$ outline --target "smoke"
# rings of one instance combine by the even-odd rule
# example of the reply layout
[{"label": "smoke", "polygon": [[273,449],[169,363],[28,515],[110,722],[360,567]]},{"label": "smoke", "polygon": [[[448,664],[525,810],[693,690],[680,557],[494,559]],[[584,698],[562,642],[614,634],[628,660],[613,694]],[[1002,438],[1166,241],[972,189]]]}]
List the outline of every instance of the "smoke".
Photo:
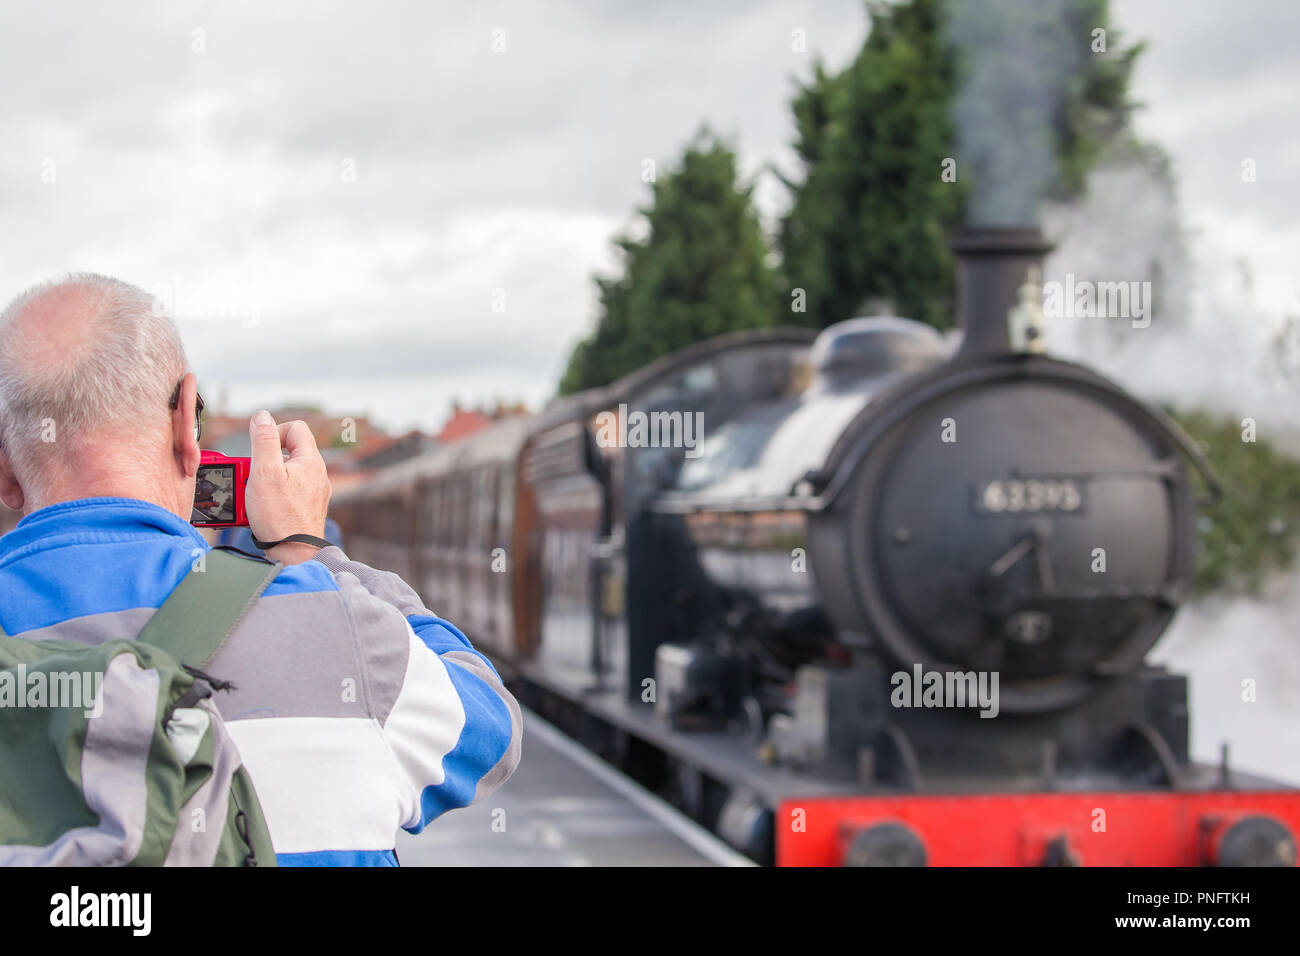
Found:
[{"label": "smoke", "polygon": [[1151,659],[1189,676],[1192,746],[1194,758],[1217,763],[1220,743],[1228,742],[1232,766],[1300,786],[1300,692],[1300,627],[1300,572],[1275,576],[1260,599],[1209,597],[1182,607]]},{"label": "smoke", "polygon": [[959,177],[964,175],[971,184],[967,209],[967,225],[989,227],[1027,225],[1037,222],[1038,202],[1049,194],[1058,177],[1055,132],[1063,117],[1069,84],[1080,75],[1084,57],[1089,55],[1089,32],[1074,23],[1066,0],[968,0],[950,5],[945,34],[959,54],[959,86],[952,109],[956,127]]},{"label": "smoke", "polygon": [[1253,417],[1260,433],[1293,454],[1300,455],[1300,320],[1264,309],[1253,296],[1249,269],[1227,258],[1205,237],[1193,243],[1182,229],[1174,181],[1162,156],[1152,149],[1117,145],[1089,176],[1086,195],[1076,203],[1047,203],[1042,207],[1044,232],[1056,247],[1045,263],[1045,282],[1137,282],[1150,284],[1152,317],[1149,327],[1139,328],[1126,316],[1054,316],[1047,321],[1048,349],[1054,354],[1092,366],[1146,399],[1185,410],[1199,407],[1240,418]]},{"label": "smoke", "polygon": [[[1130,145],[1116,148],[1090,175],[1086,195],[1074,204],[1044,204],[1043,230],[1057,246],[1045,263],[1045,280],[1150,281],[1154,314],[1148,328],[1138,328],[1126,317],[1056,317],[1046,321],[1048,353],[1091,366],[1148,401],[1257,419],[1259,434],[1300,455],[1300,394],[1296,364],[1295,320],[1268,311],[1252,297],[1249,275],[1239,263],[1222,256],[1209,237],[1190,238],[1182,230],[1174,180],[1159,152]],[[1300,647],[1300,568],[1271,579],[1260,597],[1210,596],[1183,605],[1151,658],[1190,677],[1193,755],[1200,760],[1217,763],[1220,743],[1229,743],[1233,766],[1300,785]]]}]

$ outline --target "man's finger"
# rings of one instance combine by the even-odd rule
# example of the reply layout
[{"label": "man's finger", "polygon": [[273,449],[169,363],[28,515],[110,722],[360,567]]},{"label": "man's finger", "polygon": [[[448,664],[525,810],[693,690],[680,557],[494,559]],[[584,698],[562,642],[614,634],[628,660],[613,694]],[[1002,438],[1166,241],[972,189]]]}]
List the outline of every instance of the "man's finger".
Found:
[{"label": "man's finger", "polygon": [[313,434],[309,426],[301,420],[291,421],[278,425],[278,437],[291,460],[307,455],[318,455],[319,451]]},{"label": "man's finger", "polygon": [[269,412],[263,409],[254,415],[250,422],[250,438],[253,467],[264,467],[271,463],[278,463],[282,460],[280,432]]}]

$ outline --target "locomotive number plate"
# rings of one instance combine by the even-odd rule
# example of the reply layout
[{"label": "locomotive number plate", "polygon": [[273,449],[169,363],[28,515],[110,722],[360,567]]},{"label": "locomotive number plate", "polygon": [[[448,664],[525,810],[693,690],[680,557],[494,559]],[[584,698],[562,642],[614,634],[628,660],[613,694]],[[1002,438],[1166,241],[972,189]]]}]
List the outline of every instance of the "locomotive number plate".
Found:
[{"label": "locomotive number plate", "polygon": [[983,514],[1016,514],[1046,512],[1073,513],[1081,511],[1085,503],[1083,482],[1070,478],[996,479],[976,488],[973,497],[974,511]]}]

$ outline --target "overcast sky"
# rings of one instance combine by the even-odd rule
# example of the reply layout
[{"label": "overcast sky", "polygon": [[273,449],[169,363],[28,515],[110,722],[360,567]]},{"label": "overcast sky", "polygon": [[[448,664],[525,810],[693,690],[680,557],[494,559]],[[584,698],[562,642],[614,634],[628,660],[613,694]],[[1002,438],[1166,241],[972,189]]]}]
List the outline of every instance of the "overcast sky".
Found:
[{"label": "overcast sky", "polygon": [[[369,412],[390,428],[438,426],[454,394],[472,402],[499,396],[538,404],[550,394],[574,342],[592,327],[596,310],[592,273],[612,267],[609,242],[647,198],[641,162],[672,163],[698,124],[707,120],[739,149],[748,175],[790,160],[789,96],[817,55],[839,68],[858,50],[868,24],[860,0],[627,3],[43,3],[7,13],[0,49],[0,299],[62,270],[85,269],[113,274],[160,294],[173,305],[206,396],[216,405],[223,391],[234,411],[301,398],[341,414]],[[1120,27],[1150,42],[1138,74],[1139,131],[1165,145],[1175,159],[1187,219],[1216,251],[1251,262],[1261,295],[1276,309],[1299,310],[1300,137],[1295,99],[1300,89],[1300,5],[1259,0],[1120,0],[1113,5]],[[781,192],[768,176],[759,180],[759,201],[769,218],[780,209]],[[1242,184],[1239,163],[1255,158],[1259,182]],[[807,53],[792,50],[794,30],[805,30]]]}]

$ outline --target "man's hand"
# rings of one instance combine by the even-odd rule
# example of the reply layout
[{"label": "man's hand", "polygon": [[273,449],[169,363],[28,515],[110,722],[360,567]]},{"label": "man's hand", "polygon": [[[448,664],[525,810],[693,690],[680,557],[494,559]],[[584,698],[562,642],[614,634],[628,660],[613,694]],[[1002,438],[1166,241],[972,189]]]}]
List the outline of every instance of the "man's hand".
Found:
[{"label": "man's hand", "polygon": [[[251,532],[260,540],[273,542],[298,532],[323,537],[331,489],[324,462],[310,429],[302,420],[277,425],[269,413],[263,410],[254,415],[250,423],[252,455],[250,474],[245,493],[245,505]],[[319,549],[307,544],[292,542],[269,549],[267,556],[285,564],[296,564],[312,559]],[[289,457],[282,457],[281,444]]]}]

